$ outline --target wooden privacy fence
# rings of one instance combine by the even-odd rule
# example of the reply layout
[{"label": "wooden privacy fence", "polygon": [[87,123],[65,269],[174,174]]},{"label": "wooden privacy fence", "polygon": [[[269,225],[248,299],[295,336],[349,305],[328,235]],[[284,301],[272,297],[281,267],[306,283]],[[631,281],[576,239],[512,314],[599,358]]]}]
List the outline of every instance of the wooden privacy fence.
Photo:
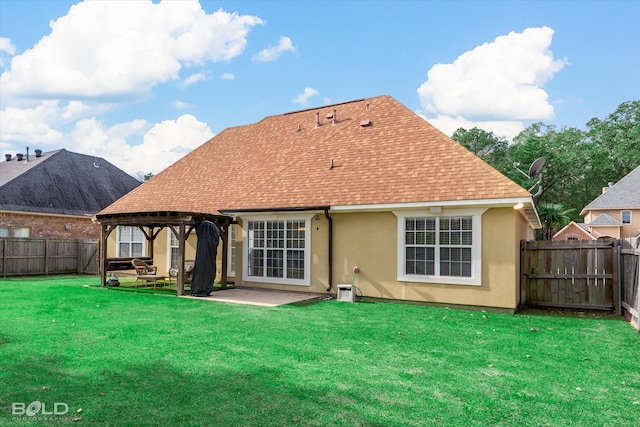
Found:
[{"label": "wooden privacy fence", "polygon": [[612,310],[618,307],[617,302],[619,293],[618,285],[617,240],[582,241],[521,241],[521,303],[527,306],[539,306],[569,308]]},{"label": "wooden privacy fence", "polygon": [[640,248],[630,240],[605,239],[593,241],[521,241],[521,305],[528,306],[606,310],[614,310],[628,318],[636,329],[640,330],[639,318],[640,302]]},{"label": "wooden privacy fence", "polygon": [[75,274],[98,274],[98,241],[83,239],[31,238],[1,238],[0,243],[0,273],[1,277],[24,275]]}]

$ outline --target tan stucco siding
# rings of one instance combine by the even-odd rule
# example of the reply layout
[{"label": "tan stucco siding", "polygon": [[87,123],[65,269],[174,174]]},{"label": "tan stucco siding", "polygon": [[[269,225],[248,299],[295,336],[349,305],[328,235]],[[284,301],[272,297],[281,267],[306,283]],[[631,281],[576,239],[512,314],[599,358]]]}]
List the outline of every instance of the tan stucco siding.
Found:
[{"label": "tan stucco siding", "polygon": [[[353,283],[358,287],[358,293],[368,297],[438,303],[493,307],[515,309],[519,299],[519,241],[529,237],[530,229],[522,216],[511,208],[494,208],[486,211],[482,216],[482,277],[480,286],[431,283],[404,282],[398,280],[398,219],[392,212],[347,213],[331,213],[333,221],[333,288],[331,292],[335,293],[338,285]],[[328,281],[328,221],[320,214],[319,221],[311,220],[311,286],[284,285],[243,281],[238,276],[236,283],[242,286],[325,293]],[[353,269],[357,266],[360,272],[354,276]],[[241,263],[242,257],[239,253],[236,259]]]}]

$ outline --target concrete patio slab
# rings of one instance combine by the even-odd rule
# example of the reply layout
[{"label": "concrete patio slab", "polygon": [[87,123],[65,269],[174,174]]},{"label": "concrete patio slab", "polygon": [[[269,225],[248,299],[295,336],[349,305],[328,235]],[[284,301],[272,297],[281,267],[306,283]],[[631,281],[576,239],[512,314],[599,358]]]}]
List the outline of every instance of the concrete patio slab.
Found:
[{"label": "concrete patio slab", "polygon": [[237,304],[251,305],[272,307],[315,299],[325,296],[327,296],[313,293],[296,292],[250,288],[233,288],[229,289],[214,291],[209,297],[195,297],[188,295],[181,296],[184,298],[223,302]]}]

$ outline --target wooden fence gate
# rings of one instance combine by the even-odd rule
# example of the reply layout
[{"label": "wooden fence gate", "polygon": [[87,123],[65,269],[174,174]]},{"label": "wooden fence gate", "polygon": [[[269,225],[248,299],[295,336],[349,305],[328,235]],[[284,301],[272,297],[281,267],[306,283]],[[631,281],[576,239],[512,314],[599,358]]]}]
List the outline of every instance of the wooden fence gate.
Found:
[{"label": "wooden fence gate", "polygon": [[618,308],[617,239],[590,241],[521,241],[521,303],[526,306],[535,306],[600,310],[611,310]]}]

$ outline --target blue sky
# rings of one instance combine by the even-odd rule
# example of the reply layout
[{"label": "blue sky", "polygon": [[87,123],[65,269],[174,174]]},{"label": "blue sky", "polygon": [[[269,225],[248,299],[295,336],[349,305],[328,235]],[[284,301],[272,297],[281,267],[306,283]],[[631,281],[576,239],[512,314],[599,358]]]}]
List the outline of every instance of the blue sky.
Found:
[{"label": "blue sky", "polygon": [[1,0],[0,7],[0,154],[25,153],[25,147],[47,151],[61,148],[104,158],[134,176],[161,170],[228,127],[254,123],[267,116],[377,95],[390,95],[450,136],[456,128],[477,126],[510,139],[533,122],[585,129],[588,119],[605,118],[623,102],[640,99],[640,1],[260,1],[123,1]]}]

